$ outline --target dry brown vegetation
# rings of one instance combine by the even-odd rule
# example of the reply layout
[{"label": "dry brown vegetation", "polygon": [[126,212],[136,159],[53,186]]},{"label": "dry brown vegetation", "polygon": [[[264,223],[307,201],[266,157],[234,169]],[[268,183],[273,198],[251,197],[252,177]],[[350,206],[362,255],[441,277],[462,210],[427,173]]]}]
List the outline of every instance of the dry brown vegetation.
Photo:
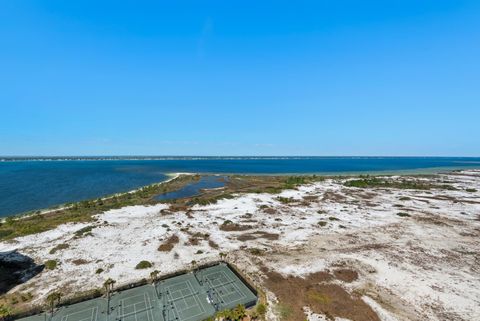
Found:
[{"label": "dry brown vegetation", "polygon": [[175,245],[179,243],[179,239],[177,235],[172,235],[163,243],[159,246],[158,251],[165,252],[169,252],[172,250]]},{"label": "dry brown vegetation", "polygon": [[188,242],[185,244],[188,245],[194,245],[192,246],[199,245],[201,240],[209,240],[210,236],[209,234],[205,233],[193,233],[187,230],[186,233],[188,233],[190,236]]},{"label": "dry brown vegetation", "polygon": [[346,199],[347,198],[343,195],[335,192],[328,191],[326,192],[325,192],[322,198],[322,201],[327,201],[340,202],[344,202]]},{"label": "dry brown vegetation", "polygon": [[354,281],[358,279],[358,272],[350,269],[338,269],[333,272],[335,277],[340,280],[349,283]]},{"label": "dry brown vegetation", "polygon": [[243,241],[255,240],[261,238],[269,240],[278,240],[279,238],[279,234],[274,233],[270,233],[262,231],[255,231],[257,232],[247,233],[243,234],[237,237],[238,240]]},{"label": "dry brown vegetation", "polygon": [[234,231],[243,231],[248,230],[253,228],[252,226],[248,225],[244,225],[236,223],[234,223],[230,221],[225,221],[219,228],[220,230],[225,231],[231,232]]},{"label": "dry brown vegetation", "polygon": [[209,240],[208,243],[210,247],[214,249],[218,249],[219,247],[219,245],[215,242],[213,240]]},{"label": "dry brown vegetation", "polygon": [[306,317],[302,307],[308,306],[313,312],[323,314],[333,321],[335,317],[346,318],[353,321],[381,321],[376,314],[358,295],[349,293],[339,285],[331,283],[333,276],[326,272],[318,272],[311,274],[304,278],[291,276],[285,277],[276,272],[267,272],[266,286],[275,294],[279,301],[278,305],[280,316],[283,321],[304,321]]},{"label": "dry brown vegetation", "polygon": [[82,265],[90,263],[86,260],[82,259],[74,259],[76,260],[72,260],[72,263],[76,265]]}]

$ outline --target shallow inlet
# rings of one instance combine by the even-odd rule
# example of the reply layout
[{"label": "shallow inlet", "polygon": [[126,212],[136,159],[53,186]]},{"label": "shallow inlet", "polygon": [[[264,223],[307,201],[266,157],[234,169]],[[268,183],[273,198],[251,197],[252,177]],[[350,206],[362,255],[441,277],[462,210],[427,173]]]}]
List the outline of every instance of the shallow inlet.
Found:
[{"label": "shallow inlet", "polygon": [[180,189],[172,192],[161,194],[155,197],[155,199],[161,201],[165,200],[169,200],[183,198],[195,196],[201,194],[201,190],[206,189],[220,188],[225,186],[228,181],[228,176],[216,176],[212,175],[210,176],[202,176],[198,181],[188,184]]}]

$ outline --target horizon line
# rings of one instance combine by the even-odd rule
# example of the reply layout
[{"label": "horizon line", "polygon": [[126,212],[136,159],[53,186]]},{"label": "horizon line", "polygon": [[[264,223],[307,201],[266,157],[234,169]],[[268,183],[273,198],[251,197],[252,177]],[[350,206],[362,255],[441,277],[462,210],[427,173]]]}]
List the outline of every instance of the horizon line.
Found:
[{"label": "horizon line", "polygon": [[480,158],[480,156],[461,156],[457,155],[453,156],[437,155],[0,155],[0,159],[30,159],[34,158],[43,159],[54,159],[63,158],[67,159],[72,158]]}]

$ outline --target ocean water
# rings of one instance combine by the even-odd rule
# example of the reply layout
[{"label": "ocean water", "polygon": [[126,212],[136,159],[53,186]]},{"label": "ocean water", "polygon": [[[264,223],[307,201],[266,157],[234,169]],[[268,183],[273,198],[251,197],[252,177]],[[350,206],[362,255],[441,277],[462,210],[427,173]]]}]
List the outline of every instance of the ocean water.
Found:
[{"label": "ocean water", "polygon": [[149,184],[166,180],[167,174],[176,172],[256,174],[306,174],[310,173],[325,174],[383,172],[424,172],[451,169],[480,168],[480,158],[437,158],[405,157],[345,157],[271,158],[196,158],[182,157],[184,158],[140,159],[129,160],[120,158],[101,160],[94,158],[83,160],[40,161],[36,160],[8,159],[0,159],[0,216],[6,216],[33,210],[41,209],[70,202],[96,198],[119,192],[124,192]]}]

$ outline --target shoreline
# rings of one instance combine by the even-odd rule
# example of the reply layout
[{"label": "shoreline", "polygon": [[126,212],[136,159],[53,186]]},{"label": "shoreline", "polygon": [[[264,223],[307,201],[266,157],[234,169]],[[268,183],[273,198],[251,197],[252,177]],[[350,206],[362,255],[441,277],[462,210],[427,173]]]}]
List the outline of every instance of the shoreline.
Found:
[{"label": "shoreline", "polygon": [[229,173],[207,172],[186,172],[162,173],[169,178],[163,181],[156,183],[141,186],[137,188],[123,192],[88,199],[69,202],[72,205],[66,206],[66,203],[55,205],[45,208],[40,208],[4,216],[0,218],[0,222],[4,223],[7,218],[11,217],[15,219],[19,219],[29,217],[33,215],[42,215],[71,208],[74,205],[84,201],[105,200],[134,193],[146,187],[157,186],[167,183],[177,178],[182,175],[221,176],[238,176],[265,177],[300,176],[298,177],[318,176],[327,178],[336,177],[348,177],[371,176],[418,176],[427,175],[446,174],[459,171],[470,170],[480,170],[480,166],[472,165],[471,166],[453,167],[436,167],[407,170],[363,171],[326,172],[292,173]]},{"label": "shoreline", "polygon": [[[124,192],[117,193],[108,195],[103,197],[95,198],[90,199],[71,202],[71,205],[66,206],[66,203],[57,205],[56,206],[42,209],[36,209],[11,215],[5,216],[0,218],[0,222],[4,223],[7,218],[12,217],[15,219],[22,219],[27,218],[34,215],[43,215],[57,211],[65,210],[73,207],[74,205],[84,201],[99,200],[108,200],[117,197],[137,192],[143,188],[150,186],[158,186],[169,182],[177,178],[182,175],[196,175],[189,173],[170,173],[166,174],[166,176],[171,178],[164,181],[152,184],[142,186],[135,189]],[[39,211],[41,213],[35,213]]]}]

